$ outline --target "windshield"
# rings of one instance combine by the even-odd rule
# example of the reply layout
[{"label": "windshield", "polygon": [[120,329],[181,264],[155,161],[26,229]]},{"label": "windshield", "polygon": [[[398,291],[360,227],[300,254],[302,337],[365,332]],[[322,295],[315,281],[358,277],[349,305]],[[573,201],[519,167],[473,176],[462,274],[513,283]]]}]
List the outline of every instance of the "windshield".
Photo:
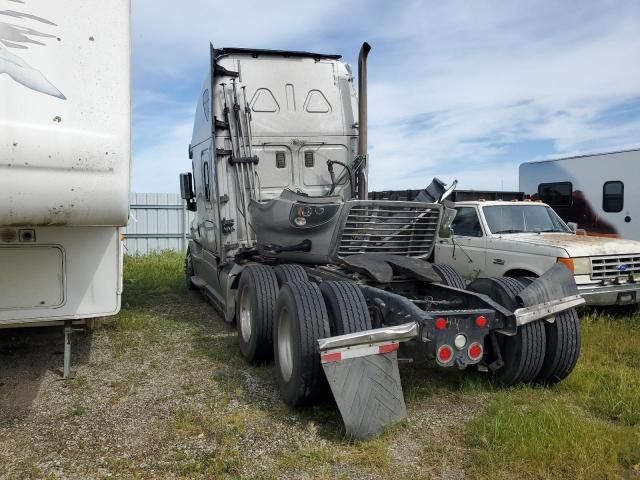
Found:
[{"label": "windshield", "polygon": [[531,232],[535,233],[548,232],[556,232],[571,233],[570,229],[551,208],[545,205],[497,205],[483,207],[483,212],[489,228],[491,232],[495,234],[506,233],[516,233]]}]

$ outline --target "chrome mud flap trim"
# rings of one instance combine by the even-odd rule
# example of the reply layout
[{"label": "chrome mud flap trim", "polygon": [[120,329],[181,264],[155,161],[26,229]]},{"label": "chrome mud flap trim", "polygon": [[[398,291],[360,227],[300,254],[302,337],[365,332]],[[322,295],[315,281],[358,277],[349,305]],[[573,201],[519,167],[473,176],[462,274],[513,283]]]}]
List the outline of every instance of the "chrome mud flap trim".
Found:
[{"label": "chrome mud flap trim", "polygon": [[318,340],[319,348],[322,353],[326,351],[343,347],[353,347],[357,345],[371,344],[383,342],[399,342],[415,339],[419,334],[419,324],[416,322],[410,322],[400,325],[380,328],[337,336],[327,338]]},{"label": "chrome mud flap trim", "polygon": [[579,295],[573,295],[559,300],[555,300],[527,307],[518,308],[514,312],[517,326],[521,326],[540,319],[545,319],[551,321],[555,320],[555,315],[569,309],[577,307],[586,303],[584,299]]}]

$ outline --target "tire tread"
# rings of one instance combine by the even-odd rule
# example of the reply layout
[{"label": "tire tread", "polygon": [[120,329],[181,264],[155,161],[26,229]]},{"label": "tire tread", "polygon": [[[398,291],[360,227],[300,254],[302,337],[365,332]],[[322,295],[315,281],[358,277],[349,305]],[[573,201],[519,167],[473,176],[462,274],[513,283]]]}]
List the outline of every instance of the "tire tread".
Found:
[{"label": "tire tread", "polygon": [[[534,381],[542,368],[545,357],[546,347],[546,332],[542,321],[537,321],[520,326],[516,335],[511,337],[504,337],[501,348],[504,366],[494,374],[496,379],[504,385],[512,385],[518,383],[530,383]],[[502,304],[512,311],[519,307],[516,296],[526,285],[516,278],[508,277],[497,277],[490,279],[494,286],[498,286],[505,295],[500,295]],[[499,292],[493,291],[494,295]]]},{"label": "tire tread", "polygon": [[[280,296],[289,296],[293,304],[298,318],[291,321],[298,326],[293,328],[293,333],[299,342],[301,367],[298,372],[297,385],[291,395],[283,395],[286,402],[294,407],[310,404],[323,395],[326,390],[327,385],[320,359],[320,354],[317,340],[321,338],[327,338],[330,334],[328,315],[322,295],[318,286],[310,282],[288,282],[282,288]],[[292,375],[296,375],[295,366]],[[285,390],[281,385],[281,391]]]},{"label": "tire tread", "polygon": [[273,267],[279,285],[281,286],[288,282],[307,282],[308,278],[306,272],[302,266],[297,264],[280,264]]},{"label": "tire tread", "polygon": [[456,288],[462,289],[466,289],[466,283],[464,279],[452,266],[444,264],[432,264],[432,266],[435,271],[442,279],[444,285],[449,286]]},{"label": "tire tread", "polygon": [[[355,283],[347,281],[327,281],[320,284],[320,289],[327,305],[329,313],[331,313],[331,303],[334,299],[337,311],[333,313],[333,326],[334,330],[331,334],[340,335],[368,330],[372,328],[371,321],[366,301],[360,289]],[[339,315],[340,318],[335,318]]]},{"label": "tire tread", "polygon": [[[257,335],[256,344],[254,350],[242,354],[252,363],[261,363],[269,361],[273,358],[273,321],[279,287],[273,270],[267,265],[248,265],[244,270],[240,282],[240,290],[245,282],[249,282],[252,296],[255,303],[255,307],[253,327]],[[239,339],[241,342],[240,323],[238,320],[238,329]]]}]

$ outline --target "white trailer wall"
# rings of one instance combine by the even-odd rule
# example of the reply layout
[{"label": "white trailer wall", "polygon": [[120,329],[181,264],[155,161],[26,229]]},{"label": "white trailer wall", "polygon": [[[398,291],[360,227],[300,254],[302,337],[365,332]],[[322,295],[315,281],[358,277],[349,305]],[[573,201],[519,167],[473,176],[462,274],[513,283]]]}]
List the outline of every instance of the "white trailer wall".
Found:
[{"label": "white trailer wall", "polygon": [[36,225],[101,226],[118,226],[127,224],[130,171],[130,0],[91,1],[87,0],[30,0],[22,2],[0,0],[0,226]]},{"label": "white trailer wall", "polygon": [[0,328],[21,325],[37,325],[109,315],[119,312],[122,287],[122,256],[121,227],[127,224],[129,211],[130,161],[130,0],[0,0]]}]

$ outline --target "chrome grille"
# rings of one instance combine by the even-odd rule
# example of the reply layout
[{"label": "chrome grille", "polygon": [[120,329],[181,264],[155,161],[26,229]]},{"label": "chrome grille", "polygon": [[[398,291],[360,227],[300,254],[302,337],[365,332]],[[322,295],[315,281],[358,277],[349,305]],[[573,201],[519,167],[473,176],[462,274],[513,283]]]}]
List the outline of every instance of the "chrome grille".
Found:
[{"label": "chrome grille", "polygon": [[430,255],[432,250],[441,215],[441,206],[437,205],[414,202],[379,201],[363,201],[351,201],[346,205],[349,208],[341,234],[338,249],[338,256],[342,257],[362,253],[383,253],[414,257],[425,257]]},{"label": "chrome grille", "polygon": [[591,257],[591,279],[606,279],[615,278],[632,274],[640,274],[640,254],[634,254],[630,255]]}]

